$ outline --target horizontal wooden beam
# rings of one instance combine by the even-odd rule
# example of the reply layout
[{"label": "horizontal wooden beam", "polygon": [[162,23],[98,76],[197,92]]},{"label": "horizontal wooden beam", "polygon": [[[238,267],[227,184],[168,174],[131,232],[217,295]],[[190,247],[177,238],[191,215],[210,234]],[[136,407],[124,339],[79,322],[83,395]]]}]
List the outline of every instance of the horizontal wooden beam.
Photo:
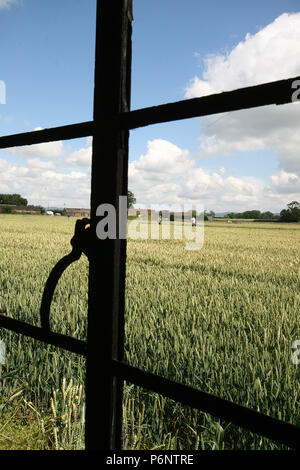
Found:
[{"label": "horizontal wooden beam", "polygon": [[288,79],[272,82],[260,85],[242,88],[231,91],[176,102],[132,111],[123,113],[120,117],[120,125],[125,128],[130,129],[138,128],[154,124],[179,120],[221,113],[270,105],[275,105],[286,104],[292,102],[292,95],[296,90],[291,86],[297,81],[300,77],[296,77]]},{"label": "horizontal wooden beam", "polygon": [[86,342],[61,334],[50,331],[50,332],[45,329],[31,325],[27,323],[20,321],[4,315],[0,313],[0,326],[20,334],[28,336],[35,339],[61,348],[80,355],[86,356]]},{"label": "horizontal wooden beam", "polygon": [[254,433],[276,441],[296,449],[300,449],[300,428],[296,426],[276,419],[251,409],[183,384],[175,382],[148,372],[139,369],[122,362],[112,360],[112,373],[117,376],[134,384],[154,392],[158,393],[183,404],[210,414],[220,419],[223,419],[235,425],[246,429]]},{"label": "horizontal wooden beam", "polygon": [[[132,111],[120,113],[118,118],[120,129],[133,129],[155,124],[197,117],[265,106],[270,105],[280,105],[292,102],[292,96],[296,89],[292,87],[300,77],[296,77],[288,79],[272,82],[264,84],[211,95],[198,98],[190,99]],[[36,144],[53,141],[64,140],[93,136],[94,132],[94,121],[90,121],[75,124],[0,137],[0,148],[5,148]],[[108,117],[104,115],[99,117],[105,122]]]},{"label": "horizontal wooden beam", "polygon": [[20,146],[37,144],[41,143],[85,137],[93,135],[93,131],[94,127],[93,121],[86,122],[80,123],[70,125],[52,128],[45,129],[24,133],[16,134],[0,137],[0,148],[7,148]]}]

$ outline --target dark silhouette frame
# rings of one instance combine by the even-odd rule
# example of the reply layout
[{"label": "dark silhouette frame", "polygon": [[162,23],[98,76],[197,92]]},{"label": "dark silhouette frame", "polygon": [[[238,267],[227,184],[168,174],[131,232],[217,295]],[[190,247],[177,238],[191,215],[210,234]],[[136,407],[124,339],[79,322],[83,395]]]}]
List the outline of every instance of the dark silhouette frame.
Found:
[{"label": "dark silhouette frame", "polygon": [[[95,70],[94,107],[93,121],[31,132],[0,137],[0,148],[6,148],[89,136],[93,136],[91,195],[91,220],[82,220],[72,241],[73,250],[56,265],[47,282],[41,307],[41,327],[36,327],[0,314],[0,326],[87,357],[86,394],[86,449],[93,450],[121,449],[123,380],[127,381],[213,415],[265,437],[295,449],[300,447],[300,428],[216,396],[133,367],[123,361],[125,276],[126,272],[126,239],[99,240],[96,235],[96,226],[99,219],[96,215],[96,208],[103,203],[111,203],[118,209],[120,195],[127,196],[128,144],[129,130],[153,124],[274,104],[279,105],[292,102],[293,84],[297,77],[212,95],[153,107],[130,111],[132,7],[131,0],[97,0]],[[79,258],[82,252],[89,257],[88,333],[86,342],[50,331],[49,314],[53,291],[61,273],[72,262]]]}]

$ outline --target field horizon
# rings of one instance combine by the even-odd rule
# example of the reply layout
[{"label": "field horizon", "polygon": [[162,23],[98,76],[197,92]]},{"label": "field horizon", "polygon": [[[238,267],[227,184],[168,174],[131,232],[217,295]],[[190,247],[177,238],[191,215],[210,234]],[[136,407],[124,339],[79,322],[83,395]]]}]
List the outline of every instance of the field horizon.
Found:
[{"label": "field horizon", "polygon": [[[233,401],[299,426],[299,368],[292,360],[292,343],[300,338],[299,316],[300,308],[299,272],[300,224],[265,223],[225,224],[207,221],[204,225],[204,243],[202,249],[194,251],[185,250],[185,240],[128,239],[127,248],[125,335],[125,360],[132,365]],[[85,359],[1,328],[0,339],[6,346],[6,359],[1,371],[0,426],[5,424],[8,433],[16,410],[30,410],[37,425],[35,431],[36,439],[29,444],[41,448],[84,449],[84,395]],[[0,214],[0,313],[39,326],[39,308],[44,284],[52,268],[60,258],[71,251],[70,239],[73,235],[76,218]],[[285,447],[206,414],[183,406],[154,393],[126,383],[124,390],[123,413],[123,449],[174,449],[181,450],[214,449],[257,450],[281,449]],[[88,262],[83,255],[80,260],[69,267],[60,280],[55,292],[51,313],[51,329],[85,340],[87,328]],[[11,437],[11,449],[15,445]]]}]

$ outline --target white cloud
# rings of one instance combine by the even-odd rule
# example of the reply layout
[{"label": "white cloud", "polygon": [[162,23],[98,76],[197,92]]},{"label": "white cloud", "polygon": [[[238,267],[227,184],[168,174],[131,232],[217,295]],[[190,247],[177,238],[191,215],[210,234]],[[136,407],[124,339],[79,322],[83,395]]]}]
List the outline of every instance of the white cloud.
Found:
[{"label": "white cloud", "polygon": [[165,172],[172,174],[180,174],[193,166],[195,164],[190,159],[188,150],[182,150],[171,142],[161,139],[157,139],[148,142],[148,150],[146,155],[141,155],[139,161],[135,162],[134,165],[137,170],[141,169],[148,172],[148,174],[155,174]]},{"label": "white cloud", "polygon": [[244,41],[239,43],[228,55],[209,54],[205,59],[205,69],[202,79],[194,76],[186,90],[186,98],[190,98],[234,89],[271,81],[297,76],[300,72],[300,57],[298,52],[300,45],[300,13],[290,14],[284,13],[254,35],[246,34]]},{"label": "white cloud", "polygon": [[[297,199],[295,192],[300,191],[300,177],[295,173],[282,171],[277,175],[272,175],[268,183],[259,178],[233,177],[222,167],[216,172],[205,171],[203,168],[197,167],[188,150],[181,148],[166,140],[160,139],[155,139],[148,142],[147,151],[136,160],[129,164],[129,189],[133,191],[137,199],[137,205],[163,204],[168,205],[175,204],[179,208],[181,204],[203,204],[207,210],[212,209],[216,211],[230,210],[241,211],[249,208],[276,211],[284,207],[288,201]],[[0,192],[14,192],[22,194],[30,203],[55,206],[89,207],[90,191],[90,179],[89,172],[86,166],[90,157],[91,147],[84,147],[72,153],[65,159],[47,160],[39,157],[29,158],[23,163],[13,163],[0,158]]]},{"label": "white cloud", "polygon": [[[300,189],[300,178],[297,174],[289,173],[282,171],[277,175],[271,175],[271,182],[268,188],[269,193],[282,194],[296,195],[299,199]],[[295,198],[290,198],[293,199]]]},{"label": "white cloud", "polygon": [[129,164],[129,187],[134,193],[137,199],[136,206],[142,205],[161,204],[169,205],[174,204],[203,204],[205,209],[222,210],[235,210],[240,211],[249,208],[264,210],[277,210],[284,206],[289,194],[280,194],[280,186],[275,187],[276,178],[267,184],[259,178],[243,177],[239,178],[227,175],[223,171],[210,173],[201,168],[195,166],[195,161],[191,157],[188,151],[181,149],[170,142],[160,139],[148,142],[148,151],[137,160]]},{"label": "white cloud", "polygon": [[62,206],[64,205],[72,207],[89,207],[90,201],[90,177],[84,172],[55,170],[53,163],[34,159],[29,160],[26,165],[18,165],[0,158],[0,171],[1,177],[0,188],[1,192],[18,193],[27,198],[30,204],[38,204],[46,206],[49,204],[52,206]]},{"label": "white cloud", "polygon": [[[2,151],[2,159],[0,155],[0,191],[8,193],[19,193],[28,199],[29,203],[34,204],[60,206],[85,207],[89,207],[90,203],[90,169],[92,145],[92,139],[87,137],[86,142],[87,147],[83,147],[70,153],[70,147],[62,141],[39,144],[14,148]],[[11,158],[8,153],[23,157],[21,161],[11,162]],[[38,127],[34,130],[39,130],[42,128]]]},{"label": "white cloud", "polygon": [[[284,207],[288,201],[297,199],[296,194],[300,189],[300,177],[296,174],[282,171],[277,175],[273,175],[267,183],[260,179],[247,177],[235,177],[228,174],[224,167],[220,168],[218,172],[210,172],[196,166],[188,150],[181,148],[166,140],[156,139],[148,142],[147,151],[136,160],[129,164],[129,187],[134,193],[137,199],[137,205],[163,204],[168,205],[175,204],[179,208],[181,204],[203,204],[205,209],[218,211],[229,210],[241,211],[249,208],[276,211]],[[10,162],[2,158],[0,162],[0,172],[1,176],[0,187],[1,192],[21,193],[30,203],[55,206],[89,207],[90,191],[90,175],[86,168],[71,170],[72,166],[62,168],[65,161],[60,160],[54,161],[41,158],[29,158],[24,164]],[[77,166],[85,162],[85,158],[79,158],[87,155],[88,148],[82,148],[69,155],[66,160],[70,159]]]},{"label": "white cloud", "polygon": [[[290,14],[285,13],[254,35],[247,34],[244,41],[239,43],[228,55],[212,55],[206,58],[205,63],[206,69],[201,78],[195,77],[186,89],[186,97],[190,98],[239,88],[296,76],[300,74],[300,13]],[[300,107],[299,102],[282,106],[270,106],[230,113],[212,123],[212,117],[202,118],[203,126],[201,130],[201,149],[202,155],[222,154],[226,155],[241,151],[273,149],[278,159],[280,169],[288,173],[295,173],[300,176],[300,160],[299,156],[300,136],[298,128],[300,117]]]},{"label": "white cloud", "polygon": [[78,166],[89,167],[91,166],[92,150],[92,146],[88,146],[90,147],[80,149],[71,153],[66,159],[66,163],[73,166]]},{"label": "white cloud", "polygon": [[[20,147],[14,147],[7,149],[7,152],[16,155],[27,158],[27,157],[36,158],[34,157],[41,158],[50,158],[57,157],[62,155],[64,151],[63,146],[63,141],[56,141],[54,142],[50,142],[38,144],[22,146]],[[37,126],[34,130],[41,130],[43,129]]]},{"label": "white cloud", "polygon": [[0,9],[8,9],[14,4],[18,4],[19,2],[19,0],[0,0]]},{"label": "white cloud", "polygon": [[38,158],[36,159],[28,159],[26,163],[26,165],[28,168],[40,170],[50,169],[54,169],[55,167],[54,163],[51,161],[43,161]]}]

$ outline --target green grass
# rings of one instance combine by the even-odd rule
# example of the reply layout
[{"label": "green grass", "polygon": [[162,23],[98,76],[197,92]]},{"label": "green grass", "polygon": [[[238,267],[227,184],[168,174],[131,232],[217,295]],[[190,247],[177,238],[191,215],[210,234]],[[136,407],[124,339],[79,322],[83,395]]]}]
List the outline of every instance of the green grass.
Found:
[{"label": "green grass", "polygon": [[38,422],[34,417],[24,416],[26,417],[16,416],[13,413],[0,417],[0,450],[44,450],[44,439]]},{"label": "green grass", "polygon": [[[205,239],[203,249],[196,251],[187,251],[183,240],[129,240],[126,288],[125,357],[130,364],[250,407],[300,426],[299,405],[299,369],[291,360],[291,343],[300,337],[299,316],[300,312],[299,273],[300,224],[223,224],[210,222],[205,225]],[[43,435],[49,448],[82,448],[84,395],[76,402],[76,388],[85,381],[85,360],[75,355],[1,329],[0,336],[7,348],[7,360],[1,375],[1,401],[6,404],[15,391],[22,391],[20,397],[34,408],[39,426],[43,415],[48,427]],[[0,215],[0,312],[39,326],[38,313],[44,284],[51,269],[57,261],[71,249],[69,241],[73,234],[75,219],[30,216]],[[126,383],[123,410],[123,448],[132,449],[284,449],[280,445],[190,408]],[[86,339],[88,262],[84,257],[69,267],[59,282],[51,311],[51,326],[55,331]],[[77,411],[73,417],[62,390],[64,377],[72,385],[69,392]],[[54,418],[53,398],[57,396]],[[18,430],[11,425],[17,441]],[[28,435],[35,433],[28,426]],[[54,421],[46,420],[50,415]],[[61,416],[68,416],[67,422]]]}]

